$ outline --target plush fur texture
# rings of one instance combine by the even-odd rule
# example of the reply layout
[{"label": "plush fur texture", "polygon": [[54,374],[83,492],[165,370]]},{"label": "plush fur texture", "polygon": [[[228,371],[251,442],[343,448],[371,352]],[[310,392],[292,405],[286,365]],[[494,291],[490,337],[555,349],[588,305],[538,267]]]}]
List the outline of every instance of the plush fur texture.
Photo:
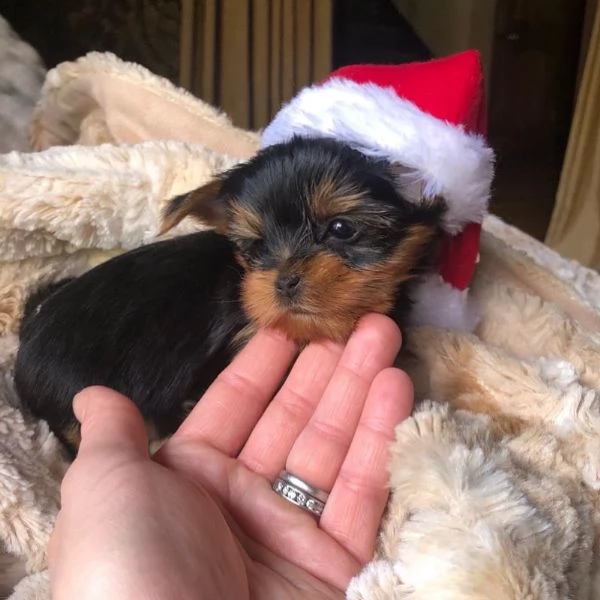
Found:
[{"label": "plush fur texture", "polygon": [[[470,294],[480,304],[480,322],[473,333],[421,326],[406,332],[404,365],[415,382],[417,411],[397,428],[397,438],[390,447],[390,501],[381,529],[376,557],[354,578],[345,596],[351,600],[442,599],[588,600],[600,597],[599,501],[600,281],[598,273],[566,260],[542,244],[491,215],[484,219],[480,260]],[[42,421],[23,419],[11,382],[24,298],[41,283],[83,273],[117,254],[152,242],[161,226],[160,215],[169,197],[203,185],[232,162],[221,147],[246,161],[258,146],[258,136],[215,120],[214,109],[139,67],[106,55],[93,54],[51,71],[36,123],[37,153],[0,156],[0,452],[0,541],[9,557],[1,563],[0,580],[8,590],[22,571],[27,575],[15,586],[9,600],[51,600],[47,569],[47,544],[59,506],[59,492],[64,463],[56,439]],[[203,228],[194,219],[184,219],[168,235],[186,235]],[[169,113],[172,128],[166,137],[163,125],[145,116]],[[115,145],[77,146],[80,139],[95,143],[109,136]],[[130,146],[133,130],[145,140]],[[141,101],[150,110],[141,114]]]},{"label": "plush fur texture", "polygon": [[40,57],[34,48],[18,36],[7,21],[0,16],[0,152],[25,151],[30,148],[28,136],[30,122],[36,103],[41,96],[41,89],[46,73],[46,69]]},{"label": "plush fur texture", "polygon": [[416,205],[399,196],[393,183],[394,173],[386,161],[371,159],[335,140],[293,139],[289,143],[272,146],[202,187],[173,200],[165,213],[165,232],[190,214],[215,229],[152,244],[115,257],[76,278],[38,289],[25,304],[15,368],[15,384],[21,403],[36,419],[43,419],[70,451],[76,452],[80,434],[72,409],[73,396],[88,385],[104,385],[119,391],[136,402],[152,434],[162,438],[174,432],[190,409],[252,333],[262,326],[279,328],[300,345],[320,339],[346,341],[360,316],[372,311],[391,315],[403,326],[411,309],[410,286],[434,263],[445,207],[442,201]]}]

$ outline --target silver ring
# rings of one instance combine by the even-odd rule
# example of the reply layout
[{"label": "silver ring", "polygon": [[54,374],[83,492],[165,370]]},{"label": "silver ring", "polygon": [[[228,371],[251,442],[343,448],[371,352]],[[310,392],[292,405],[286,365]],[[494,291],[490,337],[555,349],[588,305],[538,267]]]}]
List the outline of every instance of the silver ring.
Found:
[{"label": "silver ring", "polygon": [[329,494],[311,485],[289,472],[284,470],[279,475],[272,485],[272,489],[279,495],[288,501],[317,517],[320,517],[325,507]]}]

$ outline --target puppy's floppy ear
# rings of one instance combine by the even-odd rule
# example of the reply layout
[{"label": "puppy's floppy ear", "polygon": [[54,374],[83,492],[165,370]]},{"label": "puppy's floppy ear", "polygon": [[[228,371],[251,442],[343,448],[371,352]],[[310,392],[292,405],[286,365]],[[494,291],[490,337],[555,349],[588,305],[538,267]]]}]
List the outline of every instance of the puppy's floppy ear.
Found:
[{"label": "puppy's floppy ear", "polygon": [[414,203],[418,203],[422,199],[423,193],[423,183],[420,175],[417,171],[399,163],[391,163],[390,168],[394,185],[403,197]]},{"label": "puppy's floppy ear", "polygon": [[426,222],[431,225],[440,224],[447,211],[448,206],[445,198],[439,195],[434,197],[424,198],[424,184],[419,174],[413,169],[398,163],[392,163],[391,169],[394,185],[403,198],[409,201],[412,209],[412,212],[416,220]]},{"label": "puppy's floppy ear", "polygon": [[225,200],[221,197],[222,179],[216,178],[205,185],[171,199],[162,216],[163,220],[159,235],[164,234],[175,226],[188,215],[195,217],[204,224],[214,228],[221,233],[225,233],[227,222],[227,208]]}]

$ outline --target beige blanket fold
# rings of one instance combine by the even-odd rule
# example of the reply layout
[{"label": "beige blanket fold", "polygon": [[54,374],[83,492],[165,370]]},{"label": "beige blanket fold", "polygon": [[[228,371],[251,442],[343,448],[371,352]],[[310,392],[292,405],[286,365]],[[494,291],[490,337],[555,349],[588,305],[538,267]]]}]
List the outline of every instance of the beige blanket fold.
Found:
[{"label": "beige blanket fold", "polygon": [[[600,278],[597,273],[565,259],[491,214],[485,219],[479,264],[471,292],[481,305],[482,319],[474,334],[424,327],[405,331],[405,347],[397,362],[413,377],[418,402],[412,417],[398,426],[389,466],[390,502],[382,524],[376,558],[352,581],[346,596],[353,600],[591,599],[600,597],[600,394]],[[93,53],[49,71],[32,122],[32,151],[0,155],[0,541],[5,552],[0,561],[0,596],[18,600],[51,599],[47,574],[47,546],[59,505],[59,486],[65,467],[56,440],[45,425],[23,419],[12,385],[12,370],[24,297],[39,283],[81,273],[120,252],[152,242],[157,236],[162,208],[171,196],[201,185],[214,175],[256,153],[259,134],[236,128],[225,114],[137,65],[128,64],[109,54]],[[184,220],[170,235],[180,235],[200,227]]]},{"label": "beige blanket fold", "polygon": [[176,140],[189,143],[200,142],[216,152],[243,158],[250,156],[256,149],[257,138],[253,133],[234,127],[229,117],[210,105],[200,102],[188,92],[175,86],[168,80],[157,77],[140,65],[123,62],[110,53],[91,53],[74,62],[62,63],[49,73],[42,91],[42,97],[32,120],[32,148],[40,151],[51,146],[82,144],[96,145],[105,142],[134,144],[148,140]]}]

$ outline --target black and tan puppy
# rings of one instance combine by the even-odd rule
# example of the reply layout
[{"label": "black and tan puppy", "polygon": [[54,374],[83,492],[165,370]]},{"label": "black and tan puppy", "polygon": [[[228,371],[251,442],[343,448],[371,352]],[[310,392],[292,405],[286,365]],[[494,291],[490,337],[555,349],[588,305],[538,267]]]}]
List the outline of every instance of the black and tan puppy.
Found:
[{"label": "black and tan puppy", "polygon": [[171,434],[212,381],[258,327],[278,327],[301,345],[318,338],[346,341],[360,316],[372,311],[391,315],[401,325],[410,308],[410,284],[434,262],[444,208],[442,201],[416,205],[398,194],[398,173],[388,162],[372,159],[339,142],[322,139],[294,139],[288,143],[272,146],[205,186],[173,200],[165,213],[164,232],[190,214],[213,226],[213,230],[160,241],[113,258],[81,276],[32,295],[25,308],[15,372],[16,387],[24,408],[37,418],[44,419],[69,449],[75,453],[80,435],[71,407],[74,395],[88,385],[104,385],[119,391],[136,402],[148,425],[160,437]]}]

